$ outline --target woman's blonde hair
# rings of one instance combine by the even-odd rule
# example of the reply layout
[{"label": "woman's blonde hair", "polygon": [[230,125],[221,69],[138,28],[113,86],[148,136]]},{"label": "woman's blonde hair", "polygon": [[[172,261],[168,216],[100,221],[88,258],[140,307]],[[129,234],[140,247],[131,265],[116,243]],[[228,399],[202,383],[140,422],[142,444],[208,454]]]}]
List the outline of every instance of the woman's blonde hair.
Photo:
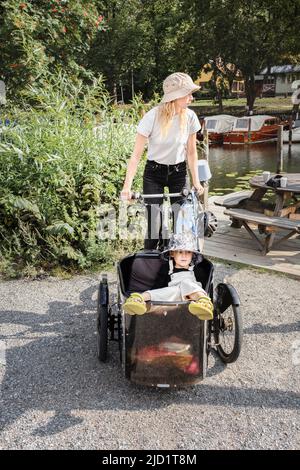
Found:
[{"label": "woman's blonde hair", "polygon": [[[167,135],[172,122],[172,119],[175,115],[175,100],[160,105],[158,111],[158,118],[161,129],[161,134],[164,138]],[[186,125],[186,110],[182,109],[179,114],[180,120],[180,127],[181,133],[183,133]]]}]

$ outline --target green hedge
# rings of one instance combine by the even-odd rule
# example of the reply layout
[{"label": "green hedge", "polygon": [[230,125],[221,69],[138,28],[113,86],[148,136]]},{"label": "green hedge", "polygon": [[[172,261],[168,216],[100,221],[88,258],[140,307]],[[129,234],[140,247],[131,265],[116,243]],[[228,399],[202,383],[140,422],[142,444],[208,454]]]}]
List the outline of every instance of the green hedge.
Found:
[{"label": "green hedge", "polygon": [[[119,241],[107,242],[98,239],[96,231],[99,214],[99,204],[110,203],[117,205],[118,197],[124,178],[128,159],[133,147],[136,123],[140,117],[141,102],[137,99],[130,108],[121,109],[110,104],[101,79],[96,80],[89,86],[79,82],[75,85],[62,74],[50,77],[45,77],[26,91],[22,105],[4,110],[11,118],[13,125],[2,127],[0,138],[0,270],[10,276],[33,274],[59,266],[66,268],[90,268],[94,262],[104,262],[110,259],[123,242]],[[135,182],[136,188],[141,184],[141,164]]]}]

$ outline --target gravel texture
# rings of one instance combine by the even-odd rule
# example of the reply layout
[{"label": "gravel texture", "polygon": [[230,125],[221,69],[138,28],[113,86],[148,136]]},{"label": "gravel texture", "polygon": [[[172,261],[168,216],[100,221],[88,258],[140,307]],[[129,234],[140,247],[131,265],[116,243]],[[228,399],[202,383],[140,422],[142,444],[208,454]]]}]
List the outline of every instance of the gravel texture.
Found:
[{"label": "gravel texture", "polygon": [[[241,356],[236,363],[224,366],[215,354],[210,355],[208,377],[199,385],[177,390],[149,389],[135,386],[127,381],[120,366],[117,342],[110,345],[109,363],[99,364],[96,355],[96,298],[100,275],[74,277],[70,280],[49,279],[32,281],[20,280],[0,283],[0,375],[1,387],[0,448],[5,449],[222,449],[299,449],[299,405],[300,337],[299,328],[300,296],[299,281],[285,277],[216,263],[216,282],[225,279],[235,286],[241,298],[244,323],[244,342]],[[109,279],[113,283],[116,275],[110,272]]]}]

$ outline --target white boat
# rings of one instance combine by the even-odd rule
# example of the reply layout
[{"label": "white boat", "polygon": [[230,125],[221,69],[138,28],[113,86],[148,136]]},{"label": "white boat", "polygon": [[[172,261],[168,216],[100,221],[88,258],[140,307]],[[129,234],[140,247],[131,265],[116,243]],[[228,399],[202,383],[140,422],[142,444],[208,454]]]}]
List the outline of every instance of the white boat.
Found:
[{"label": "white boat", "polygon": [[[292,143],[300,143],[300,120],[296,120],[292,128]],[[285,143],[289,143],[289,130],[287,130],[283,132],[283,142]]]},{"label": "white boat", "polygon": [[236,117],[229,115],[222,114],[218,115],[210,116],[204,118],[204,122],[203,129],[208,131],[208,137],[210,143],[223,143],[223,134],[231,130],[236,119]]},{"label": "white boat", "polygon": [[240,118],[236,118],[232,130],[224,134],[223,139],[223,144],[248,144],[277,141],[277,139],[280,122],[279,118],[267,115],[254,115],[250,116],[244,116]]}]

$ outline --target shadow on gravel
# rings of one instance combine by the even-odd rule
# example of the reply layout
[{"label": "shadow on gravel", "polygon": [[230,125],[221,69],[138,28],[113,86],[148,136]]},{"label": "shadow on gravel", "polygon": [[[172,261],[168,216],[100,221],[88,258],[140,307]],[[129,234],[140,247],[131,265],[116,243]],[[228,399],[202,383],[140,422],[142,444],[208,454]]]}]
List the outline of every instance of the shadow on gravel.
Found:
[{"label": "shadow on gravel", "polygon": [[[299,408],[299,396],[292,392],[281,390],[209,385],[204,382],[198,386],[173,391],[142,388],[129,383],[124,377],[119,360],[118,344],[110,344],[110,358],[107,364],[100,364],[96,357],[96,301],[91,299],[98,287],[98,283],[80,293],[80,303],[75,305],[68,302],[50,301],[48,311],[44,314],[22,311],[1,311],[0,316],[0,323],[19,325],[23,330],[12,336],[0,336],[1,340],[9,339],[6,355],[6,368],[2,384],[0,424],[2,428],[7,427],[29,410],[38,410],[51,413],[51,417],[47,423],[39,427],[37,422],[32,421],[32,434],[41,436],[55,434],[82,422],[84,418],[72,415],[73,412],[92,410],[96,412],[108,410],[148,410],[164,408],[171,404],[185,402],[190,403],[191,396],[194,404],[205,404],[221,406],[295,409]],[[214,366],[208,370],[208,377],[218,374],[224,370],[224,365],[216,358]],[[18,346],[13,347],[12,340],[18,339]]]},{"label": "shadow on gravel", "polygon": [[258,334],[279,333],[288,333],[298,331],[300,330],[300,322],[294,322],[296,323],[283,324],[275,325],[258,323],[246,328],[243,329],[244,334]]}]

